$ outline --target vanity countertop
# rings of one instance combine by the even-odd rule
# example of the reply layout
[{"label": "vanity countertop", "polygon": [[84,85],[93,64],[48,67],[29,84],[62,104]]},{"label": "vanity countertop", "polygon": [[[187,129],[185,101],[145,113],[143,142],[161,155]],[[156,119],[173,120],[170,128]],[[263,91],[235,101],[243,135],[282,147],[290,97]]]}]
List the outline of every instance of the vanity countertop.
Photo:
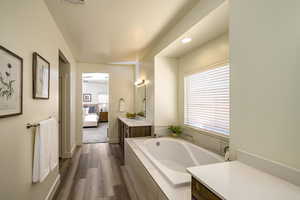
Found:
[{"label": "vanity countertop", "polygon": [[121,117],[119,116],[118,118],[129,127],[135,127],[148,126],[152,126],[152,123],[146,120],[142,119],[131,119],[123,117]]},{"label": "vanity countertop", "polygon": [[251,167],[239,161],[234,161],[230,162],[227,162],[194,167],[188,168],[187,171],[196,179],[212,191],[222,199],[231,200],[300,200],[300,187],[292,184],[284,180],[268,174],[264,172],[257,169]]}]

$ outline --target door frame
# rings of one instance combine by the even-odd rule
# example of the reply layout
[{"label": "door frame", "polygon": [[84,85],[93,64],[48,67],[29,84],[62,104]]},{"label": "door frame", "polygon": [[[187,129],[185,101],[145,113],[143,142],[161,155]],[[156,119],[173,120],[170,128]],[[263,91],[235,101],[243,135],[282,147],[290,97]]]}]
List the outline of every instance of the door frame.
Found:
[{"label": "door frame", "polygon": [[[71,136],[70,118],[71,114],[71,87],[70,70],[71,66],[70,63],[64,55],[62,51],[60,50],[59,49],[58,57],[58,61],[59,91],[59,115],[58,119],[59,127],[59,157],[64,158],[70,158],[72,157]],[[62,67],[64,67],[63,72],[62,71]]]},{"label": "door frame", "polygon": [[111,136],[113,129],[112,127],[111,129],[113,123],[111,119],[111,116],[110,111],[112,110],[111,101],[112,103],[111,94],[111,89],[110,85],[111,79],[111,74],[110,72],[102,71],[83,71],[79,73],[79,74],[81,82],[80,83],[80,95],[81,97],[79,103],[81,111],[80,118],[81,125],[80,126],[80,143],[83,144],[83,115],[82,110],[83,102],[82,98],[83,94],[83,74],[88,73],[95,73],[108,74],[107,92],[108,92],[108,118],[107,137],[107,141],[104,143],[111,143]]}]

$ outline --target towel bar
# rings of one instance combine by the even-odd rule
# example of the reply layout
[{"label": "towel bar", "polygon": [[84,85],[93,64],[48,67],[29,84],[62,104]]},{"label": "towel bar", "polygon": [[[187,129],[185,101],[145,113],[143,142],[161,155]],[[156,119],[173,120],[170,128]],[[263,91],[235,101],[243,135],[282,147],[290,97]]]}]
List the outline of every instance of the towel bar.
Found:
[{"label": "towel bar", "polygon": [[27,123],[26,126],[27,129],[31,129],[30,128],[41,126],[40,125],[39,123],[35,124]]},{"label": "towel bar", "polygon": [[[40,124],[38,123],[27,123],[26,126],[27,129],[34,128],[40,126]],[[47,119],[50,119],[54,117],[51,116]]]}]

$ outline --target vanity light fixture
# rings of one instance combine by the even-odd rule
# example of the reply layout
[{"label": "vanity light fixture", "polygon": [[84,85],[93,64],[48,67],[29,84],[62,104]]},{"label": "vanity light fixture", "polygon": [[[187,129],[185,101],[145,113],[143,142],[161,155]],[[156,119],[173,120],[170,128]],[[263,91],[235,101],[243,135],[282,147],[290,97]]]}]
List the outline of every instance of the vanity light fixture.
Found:
[{"label": "vanity light fixture", "polygon": [[187,38],[183,38],[181,41],[183,44],[188,43],[192,41],[192,38],[191,38],[185,37]]}]

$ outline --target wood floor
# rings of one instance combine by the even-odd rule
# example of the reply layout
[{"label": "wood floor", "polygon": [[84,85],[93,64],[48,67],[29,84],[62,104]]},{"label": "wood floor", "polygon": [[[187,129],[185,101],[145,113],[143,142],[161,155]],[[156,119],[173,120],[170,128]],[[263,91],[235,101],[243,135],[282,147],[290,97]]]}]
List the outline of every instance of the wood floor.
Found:
[{"label": "wood floor", "polygon": [[99,143],[97,144],[85,144],[77,150],[71,161],[66,174],[53,200],[130,200],[120,168],[121,159],[121,152],[118,144]]}]

